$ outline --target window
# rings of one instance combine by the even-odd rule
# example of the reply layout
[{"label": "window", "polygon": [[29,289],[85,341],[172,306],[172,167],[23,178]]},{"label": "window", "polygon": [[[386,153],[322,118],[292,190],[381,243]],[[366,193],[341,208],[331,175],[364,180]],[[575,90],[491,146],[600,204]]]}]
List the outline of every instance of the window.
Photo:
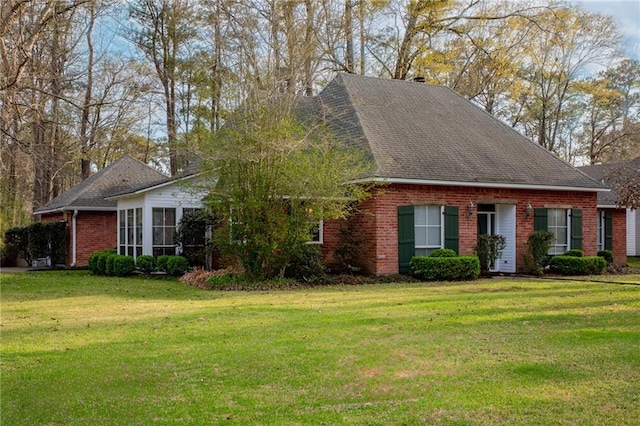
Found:
[{"label": "window", "polygon": [[176,227],[176,208],[152,208],[152,235],[153,255],[158,256],[166,254],[171,255],[175,255],[176,249],[174,240]]},{"label": "window", "polygon": [[424,256],[430,254],[433,250],[443,247],[443,231],[442,220],[443,214],[441,206],[429,205],[431,206],[415,206],[414,212],[415,244],[415,256]]},{"label": "window", "polygon": [[123,255],[126,254],[126,210],[120,210],[119,213],[119,254]]},{"label": "window", "polygon": [[605,242],[604,244],[605,238],[604,234],[605,228],[605,216],[604,211],[598,211],[597,216],[597,250],[599,251],[604,250]]},{"label": "window", "polygon": [[312,239],[308,242],[311,244],[323,244],[323,221],[321,220],[320,219],[319,223],[311,228],[311,233]]},{"label": "window", "polygon": [[555,236],[550,246],[549,255],[557,255],[562,254],[569,250],[569,240],[568,211],[565,209],[547,209],[548,231],[553,232]]},{"label": "window", "polygon": [[119,247],[118,252],[122,255],[127,255],[136,257],[142,255],[142,208],[132,209],[120,210],[118,215],[119,227]]}]

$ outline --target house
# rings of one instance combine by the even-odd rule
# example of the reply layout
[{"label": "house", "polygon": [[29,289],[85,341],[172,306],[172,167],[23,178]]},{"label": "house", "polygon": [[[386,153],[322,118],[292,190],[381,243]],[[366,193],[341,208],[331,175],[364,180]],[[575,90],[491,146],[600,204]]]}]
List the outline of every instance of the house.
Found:
[{"label": "house", "polygon": [[[597,195],[609,191],[606,187],[547,151],[448,88],[420,83],[340,74],[316,97],[317,114],[323,117],[335,135],[369,153],[375,165],[374,170],[362,180],[385,182],[375,196],[363,203],[360,214],[351,219],[365,241],[361,248],[360,266],[367,272],[375,274],[390,274],[406,272],[412,255],[425,255],[440,247],[451,248],[462,254],[473,254],[479,233],[505,235],[507,246],[494,268],[499,272],[517,272],[528,236],[534,230],[549,230],[557,235],[549,254],[560,254],[570,249],[582,249],[586,255],[595,255],[597,250]],[[325,223],[323,235],[323,252],[328,263],[332,262],[334,250],[338,243],[338,223]],[[614,228],[614,241],[623,238],[624,228]]]},{"label": "house", "polygon": [[[616,227],[621,227],[624,219],[626,223],[626,256],[640,256],[640,210],[619,207],[617,196],[614,192],[598,193],[598,209],[599,231],[598,236],[599,248],[614,249],[614,253],[624,251],[620,245],[622,241],[612,241],[612,234],[615,233],[609,230]],[[579,169],[596,180],[609,185],[620,178],[625,179],[631,174],[636,177],[640,177],[640,157],[627,162],[607,163],[580,167]]]},{"label": "house", "polygon": [[153,183],[168,180],[167,176],[129,156],[125,156],[102,169],[34,211],[36,218],[43,221],[65,221],[68,229],[66,267],[79,267],[86,266],[90,254],[99,250],[116,247],[117,239],[116,234],[117,222],[116,218],[117,204],[116,200],[105,198],[110,195]]},{"label": "house", "polygon": [[[373,168],[361,181],[381,183],[374,196],[362,203],[350,223],[362,239],[357,262],[364,272],[381,275],[407,272],[411,256],[428,254],[437,248],[452,248],[460,254],[473,254],[478,235],[483,233],[504,235],[507,246],[494,268],[496,272],[512,273],[518,271],[529,234],[536,230],[548,230],[557,235],[549,254],[560,254],[570,249],[582,249],[586,255],[595,255],[598,249],[598,195],[610,191],[607,187],[547,151],[448,88],[416,82],[382,79],[339,73],[319,95],[305,101],[304,111],[325,122],[331,132],[346,143],[364,150],[372,160]],[[130,187],[120,192],[112,191],[106,200],[116,204],[117,216],[111,229],[120,253],[134,255],[176,253],[172,237],[185,210],[201,207],[203,194],[189,189],[188,184],[196,175],[192,172],[179,177]],[[326,264],[336,263],[343,221],[325,221],[317,234]],[[624,238],[624,229],[619,226],[612,228],[612,242]]]}]

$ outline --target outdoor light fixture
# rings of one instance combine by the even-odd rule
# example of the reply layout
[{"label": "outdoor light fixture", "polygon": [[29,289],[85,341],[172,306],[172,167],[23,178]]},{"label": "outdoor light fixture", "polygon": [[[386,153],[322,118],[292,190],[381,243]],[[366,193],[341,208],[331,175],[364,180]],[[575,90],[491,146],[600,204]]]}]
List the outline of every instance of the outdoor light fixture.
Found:
[{"label": "outdoor light fixture", "polygon": [[529,219],[531,216],[533,212],[533,209],[530,202],[525,207],[524,211],[525,215],[525,219]]},{"label": "outdoor light fixture", "polygon": [[474,205],[472,201],[469,201],[467,208],[468,208],[468,212],[467,215],[469,218],[472,217],[474,210]]}]

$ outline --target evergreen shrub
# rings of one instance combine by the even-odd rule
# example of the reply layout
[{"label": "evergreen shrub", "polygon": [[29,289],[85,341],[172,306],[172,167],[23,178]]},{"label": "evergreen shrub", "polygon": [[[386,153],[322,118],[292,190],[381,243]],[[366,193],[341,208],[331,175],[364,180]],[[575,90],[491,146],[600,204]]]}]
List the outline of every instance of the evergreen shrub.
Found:
[{"label": "evergreen shrub", "polygon": [[612,250],[601,250],[597,252],[597,256],[603,257],[607,263],[608,264],[613,264],[614,262],[614,255]]},{"label": "evergreen shrub", "polygon": [[601,275],[606,269],[606,261],[603,257],[595,256],[579,257],[562,255],[560,256],[554,256],[550,261],[550,267],[551,271],[559,273],[563,275]]},{"label": "evergreen shrub", "polygon": [[422,256],[414,256],[410,262],[410,272],[412,276],[419,279],[429,281],[458,281],[473,280],[478,278],[480,274],[480,262],[478,257],[474,256],[440,257]]},{"label": "evergreen shrub", "polygon": [[135,259],[131,256],[119,255],[115,255],[112,258],[113,267],[112,265],[112,275],[120,277],[126,276],[132,273],[135,269]]},{"label": "evergreen shrub", "polygon": [[180,276],[184,274],[189,268],[189,263],[188,259],[182,256],[174,255],[176,256],[168,256],[166,263],[166,271],[169,275],[174,276]]},{"label": "evergreen shrub", "polygon": [[137,257],[135,261],[137,269],[145,274],[149,274],[155,270],[156,266],[156,260],[153,256],[149,255],[143,255]]}]

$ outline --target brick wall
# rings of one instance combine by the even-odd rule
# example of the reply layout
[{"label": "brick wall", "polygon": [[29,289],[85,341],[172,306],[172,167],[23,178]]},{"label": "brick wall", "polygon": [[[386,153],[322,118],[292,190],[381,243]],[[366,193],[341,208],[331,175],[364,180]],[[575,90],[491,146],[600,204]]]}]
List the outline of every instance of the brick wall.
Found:
[{"label": "brick wall", "polygon": [[612,225],[613,229],[612,248],[615,264],[620,265],[626,264],[627,260],[627,240],[626,236],[627,230],[626,223],[627,215],[625,209],[612,209]]},{"label": "brick wall", "polygon": [[[117,217],[116,212],[102,212],[80,211],[77,216],[76,221],[77,242],[76,263],[77,268],[87,266],[88,258],[92,252],[110,248],[116,248],[117,242]],[[69,257],[71,256],[71,252],[69,252]]]},{"label": "brick wall", "polygon": [[[117,217],[115,212],[105,212],[79,211],[76,218],[76,267],[83,267],[87,266],[90,254],[96,251],[108,248],[115,248],[117,243]],[[70,267],[73,260],[72,241],[72,212],[65,212],[63,213],[48,214],[40,216],[42,221],[57,221],[64,220],[67,224],[67,246],[66,266]]]},{"label": "brick wall", "polygon": [[[583,210],[583,249],[586,255],[595,255],[597,250],[597,213],[595,192],[549,191],[479,188],[445,186],[405,185],[394,184],[381,188],[376,196],[364,202],[361,207],[362,212],[352,218],[368,243],[361,250],[360,264],[366,272],[374,274],[393,274],[398,273],[397,207],[401,205],[451,205],[459,207],[459,248],[462,255],[471,255],[477,239],[477,204],[516,204],[516,268],[526,248],[525,244],[528,236],[534,229],[533,217],[525,219],[525,206],[530,203],[532,207],[563,208],[578,208]],[[336,232],[325,233],[323,252],[326,259],[331,259],[331,253],[337,244]],[[476,208],[471,218],[466,215],[468,202],[472,201]],[[615,240],[624,239],[625,233],[618,235],[620,229],[616,230]]]}]

